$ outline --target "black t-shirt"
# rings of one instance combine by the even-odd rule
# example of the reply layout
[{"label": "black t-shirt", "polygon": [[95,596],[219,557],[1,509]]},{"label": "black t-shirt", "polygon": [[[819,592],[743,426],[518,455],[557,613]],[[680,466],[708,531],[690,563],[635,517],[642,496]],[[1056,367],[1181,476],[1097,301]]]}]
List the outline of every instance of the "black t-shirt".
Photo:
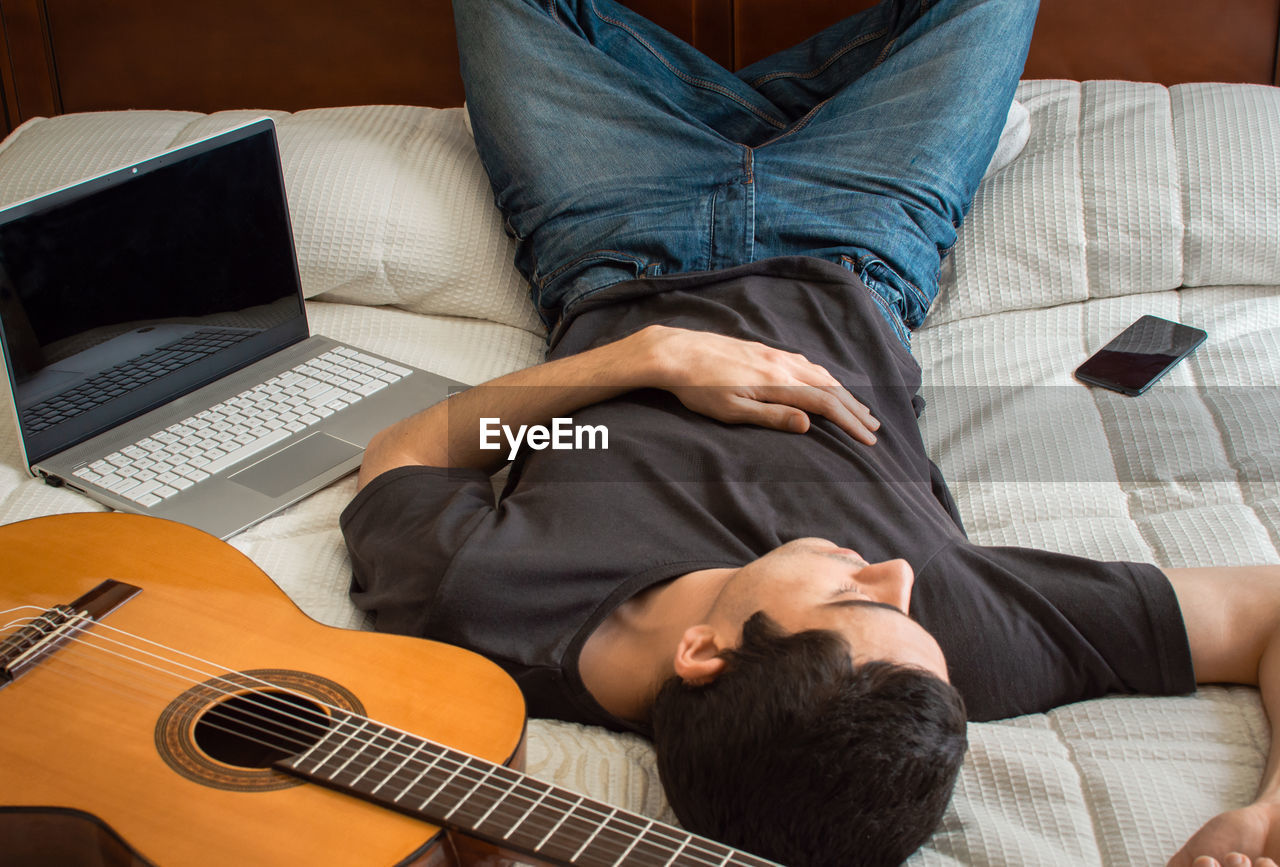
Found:
[{"label": "black t-shirt", "polygon": [[608,450],[520,450],[498,503],[484,472],[412,466],[394,469],[373,480],[346,509],[341,522],[353,559],[353,598],[381,630],[420,635],[474,649],[503,665],[522,686],[531,714],[634,730],[596,704],[578,676],[577,657],[593,630],[622,602],[654,584],[700,569],[742,565],[795,538],[816,535],[857,550],[869,561],[904,557],[916,571],[910,614],[937,638],[973,721],[1019,715],[1113,692],[1182,693],[1195,689],[1189,649],[1176,598],[1163,573],[1149,565],[1099,562],[1028,549],[984,547],[967,542],[942,478],[927,457],[918,427],[920,368],[883,320],[870,293],[849,271],[820,260],[787,257],[708,274],[682,275],[620,284],[585,302],[551,351],[554,358],[570,355],[658,323],[722,333],[801,353],[826,368],[872,411],[881,424],[874,447],[862,445],[821,417],[805,435],[724,424],[687,410],[666,391],[640,390],[575,412],[572,424],[607,427]]}]

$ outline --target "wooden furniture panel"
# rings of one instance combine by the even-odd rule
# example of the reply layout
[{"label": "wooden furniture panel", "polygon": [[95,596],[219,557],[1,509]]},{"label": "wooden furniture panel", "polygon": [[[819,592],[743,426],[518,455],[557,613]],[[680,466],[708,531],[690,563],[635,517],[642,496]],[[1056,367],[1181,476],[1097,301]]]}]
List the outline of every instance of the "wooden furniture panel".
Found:
[{"label": "wooden furniture panel", "polygon": [[[461,104],[450,0],[204,0],[198,3],[161,3],[145,0],[0,0],[0,133],[31,117],[66,112],[130,108],[156,108],[210,111],[231,108],[304,108],[368,103]],[[1120,78],[1174,83],[1201,80],[1280,82],[1280,0],[1232,0],[1222,4],[1191,0],[1043,0],[1025,76],[1073,78]],[[625,0],[633,7],[728,67],[739,68],[802,39],[843,16],[870,6],[874,0]]]},{"label": "wooden furniture panel", "polygon": [[56,77],[52,61],[43,0],[3,0],[0,4],[0,22],[2,26],[4,55],[0,60],[0,74],[3,78],[5,117],[5,132],[29,117],[53,114],[59,111],[56,95]]},{"label": "wooden furniture panel", "polygon": [[171,108],[207,111],[235,107],[297,109],[373,102],[459,104],[462,96],[449,0],[382,0],[370,5],[341,0],[212,0],[205,2],[156,3],[152,0],[44,0],[55,59],[61,112],[133,108]]},{"label": "wooden furniture panel", "polygon": [[[1126,0],[1117,3],[1094,0],[1042,0],[1024,78],[1107,78],[1159,82],[1169,85],[1194,81],[1223,81],[1280,84],[1277,47],[1280,39],[1280,3],[1275,0],[1232,0],[1220,4],[1199,0]],[[873,0],[807,0],[802,6],[791,0],[734,0],[734,68],[748,65],[790,45],[852,13],[874,5]]]},{"label": "wooden furniture panel", "polygon": [[734,54],[732,63],[735,69],[740,69],[799,42],[847,16],[876,5],[877,0],[809,0],[802,4],[788,3],[788,0],[734,0],[733,35]]},{"label": "wooden furniture panel", "polygon": [[1126,0],[1107,4],[1105,19],[1095,3],[1050,2],[1042,5],[1025,74],[1029,78],[1117,78],[1173,84],[1197,81],[1220,81],[1280,84],[1277,63],[1277,34],[1280,29],[1280,4],[1273,0],[1230,0],[1218,3],[1201,0]]},{"label": "wooden furniture panel", "polygon": [[[156,3],[151,0],[0,0],[0,17],[8,46],[3,54],[4,106],[8,129],[30,117],[69,112],[136,108],[211,111],[232,108],[274,108],[292,110],[327,106],[378,103],[457,105],[463,100],[450,0],[381,0],[363,5],[345,0],[208,0],[198,3]],[[637,9],[688,41],[701,31],[715,41],[728,32],[728,0],[636,0]]]}]

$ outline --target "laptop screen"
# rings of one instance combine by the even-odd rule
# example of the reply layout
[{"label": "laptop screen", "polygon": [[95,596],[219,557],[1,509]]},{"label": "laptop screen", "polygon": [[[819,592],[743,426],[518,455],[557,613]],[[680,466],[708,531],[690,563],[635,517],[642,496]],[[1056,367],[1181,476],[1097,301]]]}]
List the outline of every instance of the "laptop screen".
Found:
[{"label": "laptop screen", "polygon": [[0,318],[5,355],[28,460],[33,463],[195,389],[308,335],[273,123],[263,120],[0,211]]}]

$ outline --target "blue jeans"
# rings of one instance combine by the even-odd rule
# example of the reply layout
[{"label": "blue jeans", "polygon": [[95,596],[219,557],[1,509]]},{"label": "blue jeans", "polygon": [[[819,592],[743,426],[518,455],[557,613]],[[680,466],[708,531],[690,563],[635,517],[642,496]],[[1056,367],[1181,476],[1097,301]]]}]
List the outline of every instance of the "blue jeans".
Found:
[{"label": "blue jeans", "polygon": [[806,255],[842,264],[866,282],[901,339],[921,324],[938,288],[938,273],[999,139],[1028,48],[1037,0],[887,0],[791,48],[734,74],[613,0],[454,0],[463,78],[476,142],[509,233],[518,241],[516,261],[544,323],[552,327],[581,300],[605,287],[638,277],[725,268],[775,256]]}]

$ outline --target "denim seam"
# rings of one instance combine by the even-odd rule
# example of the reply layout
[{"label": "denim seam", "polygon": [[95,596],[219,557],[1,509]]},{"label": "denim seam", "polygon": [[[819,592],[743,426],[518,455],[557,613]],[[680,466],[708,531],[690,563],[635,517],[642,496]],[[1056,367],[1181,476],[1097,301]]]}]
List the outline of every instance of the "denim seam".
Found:
[{"label": "denim seam", "polygon": [[[900,340],[910,352],[909,332],[905,323],[899,315],[894,311],[888,301],[863,280],[864,284],[876,302],[891,320],[891,324]],[[888,268],[884,263],[875,256],[859,257],[855,258],[843,253],[840,257],[843,263],[857,274],[861,281],[867,265],[872,262],[878,262]],[[911,282],[897,274],[900,280],[918,293],[920,291]]]},{"label": "denim seam", "polygon": [[709,80],[692,76],[675,67],[668,59],[640,34],[621,20],[612,18],[600,12],[595,1],[591,0],[592,9],[600,20],[626,31],[661,63],[680,79],[689,85],[714,92],[730,99],[775,128],[782,129],[786,127],[785,121],[776,118],[745,101],[728,89]]},{"label": "denim seam", "polygon": [[762,148],[775,143],[803,130],[809,124],[820,109],[822,108],[830,101],[831,97],[816,105],[799,121],[790,128],[771,139],[755,147]]},{"label": "denim seam", "polygon": [[804,73],[782,72],[782,71],[766,74],[750,81],[750,85],[755,88],[772,81],[784,78],[807,79],[815,78],[823,73],[832,65],[850,51],[884,36],[889,32],[887,27],[873,33],[864,35],[843,45],[816,68]]},{"label": "denim seam", "polygon": [[897,41],[897,37],[888,41],[881,53],[873,64],[872,69],[876,68],[882,64],[888,57]]},{"label": "denim seam", "polygon": [[[582,303],[595,295],[621,283],[628,282],[625,278],[599,286],[586,291],[574,298],[565,306],[560,311],[556,327],[558,328],[560,324],[569,321],[572,317],[577,315],[572,312]],[[546,338],[550,341],[551,334],[549,330]],[[652,276],[659,276],[658,273]]]},{"label": "denim seam", "polygon": [[755,227],[755,196],[754,149],[744,145],[743,149],[744,169],[745,173],[744,194],[743,246],[745,254],[745,261],[750,262],[755,261],[754,246],[756,232]]},{"label": "denim seam", "polygon": [[[815,71],[805,75],[784,73],[777,73],[757,79],[753,86],[775,77],[790,76],[798,78],[811,78],[820,74],[843,54],[852,49],[884,36],[889,32],[887,27],[865,38],[860,42],[856,40],[843,47]],[[826,105],[832,97],[829,97],[816,105],[799,121],[780,135],[763,143],[759,147],[765,146],[781,140],[805,128],[811,121],[818,111]],[[899,38],[895,37],[888,41],[872,65],[873,69],[881,65],[891,53]]]},{"label": "denim seam", "polygon": [[891,271],[915,296],[915,300],[927,310],[931,303],[923,291],[919,287],[896,270],[887,265],[881,258],[873,254],[859,259],[857,265],[860,270],[865,270],[869,264],[876,263]]},{"label": "denim seam", "polygon": [[510,210],[498,205],[503,216],[504,228],[509,237],[519,242],[526,240],[519,232],[512,221]]},{"label": "denim seam", "polygon": [[911,347],[905,324],[901,320],[899,316],[894,312],[891,305],[875,290],[867,287],[874,301],[881,309],[900,342],[909,352]]},{"label": "denim seam", "polygon": [[569,269],[576,265],[591,259],[607,259],[616,257],[643,268],[644,264],[642,258],[618,250],[600,247],[574,259],[569,262],[538,278],[537,283],[540,289],[545,289],[548,284]]},{"label": "denim seam", "polygon": [[[898,275],[899,279],[914,293],[917,301],[926,312],[932,304],[923,291],[918,288],[913,282],[899,274]],[[894,273],[897,274],[896,270]]]},{"label": "denim seam", "polygon": [[710,203],[710,218],[708,230],[707,250],[706,255],[705,270],[711,270],[714,259],[716,247],[716,222],[717,204],[719,193],[718,187],[712,193]]}]

